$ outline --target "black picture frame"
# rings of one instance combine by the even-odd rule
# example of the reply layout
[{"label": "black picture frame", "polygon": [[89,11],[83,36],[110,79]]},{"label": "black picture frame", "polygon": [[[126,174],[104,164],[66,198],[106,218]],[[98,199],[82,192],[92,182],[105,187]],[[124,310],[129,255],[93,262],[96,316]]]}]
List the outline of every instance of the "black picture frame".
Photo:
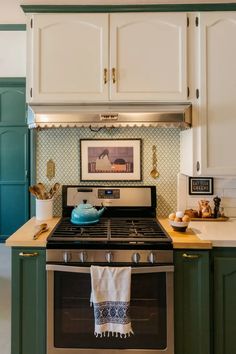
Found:
[{"label": "black picture frame", "polygon": [[[142,139],[80,139],[80,181],[140,181],[142,180]],[[107,165],[111,162],[111,166],[110,170],[106,165],[107,170],[98,170],[98,161],[99,156],[104,155],[105,151],[109,153],[109,162],[107,161]],[[119,165],[113,161],[117,151],[120,152],[121,156],[117,156],[117,160],[121,165]],[[122,162],[126,163],[126,167],[122,164]],[[125,155],[126,150],[129,157]],[[96,156],[93,158],[94,152]],[[105,157],[104,159],[104,166],[105,164]],[[108,160],[108,154],[106,159]]]},{"label": "black picture frame", "polygon": [[214,182],[213,177],[189,177],[189,195],[213,195],[214,191]]}]

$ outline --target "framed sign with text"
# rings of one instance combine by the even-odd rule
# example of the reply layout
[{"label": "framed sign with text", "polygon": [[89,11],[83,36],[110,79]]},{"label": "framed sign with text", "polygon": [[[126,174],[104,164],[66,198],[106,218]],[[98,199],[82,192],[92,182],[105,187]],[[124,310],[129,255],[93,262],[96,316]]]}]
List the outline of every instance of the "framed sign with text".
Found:
[{"label": "framed sign with text", "polygon": [[189,195],[213,195],[213,178],[211,177],[189,177]]}]

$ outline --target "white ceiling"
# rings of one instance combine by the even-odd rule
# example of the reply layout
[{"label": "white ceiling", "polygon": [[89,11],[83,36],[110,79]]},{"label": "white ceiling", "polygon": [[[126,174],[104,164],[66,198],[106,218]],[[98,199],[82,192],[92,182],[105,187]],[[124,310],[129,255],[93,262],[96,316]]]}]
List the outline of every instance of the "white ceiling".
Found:
[{"label": "white ceiling", "polygon": [[65,5],[74,4],[119,4],[147,4],[170,3],[211,3],[209,2],[217,3],[215,2],[223,3],[236,2],[233,0],[180,0],[182,1],[176,0],[122,0],[68,0],[9,0],[0,0],[0,24],[4,24],[25,23],[26,21],[24,13],[19,5],[22,4],[67,4]]}]

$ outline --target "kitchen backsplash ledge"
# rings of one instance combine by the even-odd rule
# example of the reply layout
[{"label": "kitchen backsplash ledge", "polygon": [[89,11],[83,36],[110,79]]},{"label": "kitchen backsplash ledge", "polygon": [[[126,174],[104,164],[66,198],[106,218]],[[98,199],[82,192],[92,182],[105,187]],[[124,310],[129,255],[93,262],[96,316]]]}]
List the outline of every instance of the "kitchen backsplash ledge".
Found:
[{"label": "kitchen backsplash ledge", "polygon": [[178,178],[177,206],[178,210],[193,209],[198,209],[198,200],[202,199],[206,199],[210,201],[211,208],[214,208],[214,204],[213,200],[214,196],[218,195],[221,199],[221,205],[224,209],[224,214],[229,217],[236,217],[236,178],[214,178],[214,195],[197,195],[193,196],[188,194],[188,176],[180,174],[179,173]]},{"label": "kitchen backsplash ledge", "polygon": [[[177,181],[176,177],[179,172],[180,160],[180,129],[173,128],[131,128],[127,127],[123,128],[103,129],[97,132],[92,131],[88,128],[47,129],[43,129],[37,132],[36,146],[37,156],[37,164],[36,168],[37,174],[37,180],[49,186],[56,182],[63,184],[90,185],[94,184],[98,185],[130,185],[134,186],[141,185],[156,185],[157,189],[157,216],[166,216],[171,212],[176,209],[177,203]],[[142,139],[142,173],[143,179],[139,182],[116,181],[110,182],[80,182],[80,139],[87,139],[115,139],[131,139],[138,138]],[[157,148],[157,168],[160,174],[159,178],[155,180],[150,175],[152,168],[152,147],[155,144]],[[46,175],[46,164],[51,158],[55,163],[55,176],[50,182]],[[55,198],[54,205],[54,215],[61,215],[61,196],[59,195]]]}]

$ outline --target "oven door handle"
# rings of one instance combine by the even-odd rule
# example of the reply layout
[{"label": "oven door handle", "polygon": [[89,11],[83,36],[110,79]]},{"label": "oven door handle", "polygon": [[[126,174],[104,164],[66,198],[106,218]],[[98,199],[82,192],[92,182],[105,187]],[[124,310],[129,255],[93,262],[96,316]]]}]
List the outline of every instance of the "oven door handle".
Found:
[{"label": "oven door handle", "polygon": [[[72,273],[80,273],[89,274],[90,272],[90,267],[86,267],[72,266],[63,265],[47,264],[46,266],[46,270],[49,271],[69,272]],[[174,266],[170,265],[166,265],[164,266],[151,266],[135,267],[131,269],[131,273],[134,274],[156,273],[167,272],[174,272]]]}]

